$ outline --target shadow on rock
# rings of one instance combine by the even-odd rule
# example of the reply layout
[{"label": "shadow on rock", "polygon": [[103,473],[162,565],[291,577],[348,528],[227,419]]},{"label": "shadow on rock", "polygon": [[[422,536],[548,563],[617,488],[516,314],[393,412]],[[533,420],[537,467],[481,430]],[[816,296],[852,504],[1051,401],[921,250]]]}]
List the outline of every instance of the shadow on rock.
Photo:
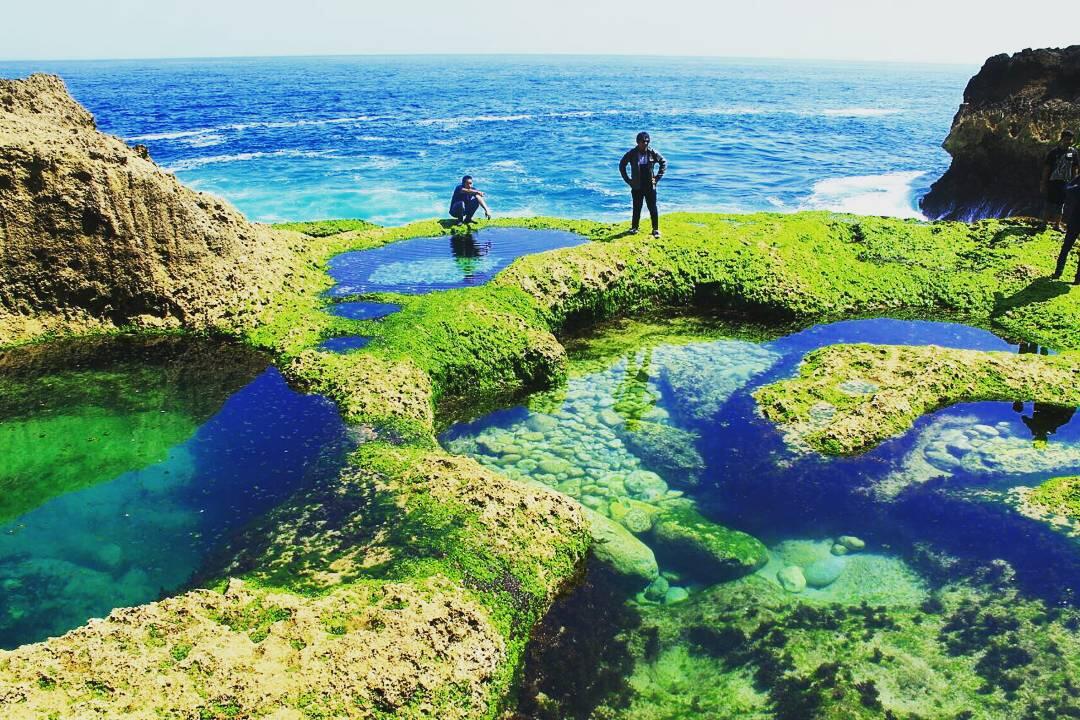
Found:
[{"label": "shadow on rock", "polygon": [[641,622],[638,611],[626,604],[626,597],[616,581],[597,563],[591,561],[582,583],[571,593],[558,601],[535,631],[526,655],[524,683],[516,720],[553,720],[590,718],[598,707],[623,708],[629,706],[633,692],[627,680],[635,666],[630,637]]}]

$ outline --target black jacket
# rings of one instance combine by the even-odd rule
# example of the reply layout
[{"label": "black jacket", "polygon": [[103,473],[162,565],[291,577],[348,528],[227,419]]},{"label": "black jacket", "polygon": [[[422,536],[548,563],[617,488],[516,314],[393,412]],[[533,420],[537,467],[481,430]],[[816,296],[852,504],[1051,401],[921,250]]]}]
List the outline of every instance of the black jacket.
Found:
[{"label": "black jacket", "polygon": [[[649,162],[643,166],[638,165],[639,152],[636,146],[622,156],[619,167],[623,180],[635,188],[651,188],[653,178],[658,182],[663,176],[666,170],[666,161],[659,152],[650,147],[645,150]],[[658,172],[653,176],[653,164],[659,164]],[[642,178],[638,177],[643,168],[647,174]],[[627,164],[631,169],[629,176],[626,169]]]}]

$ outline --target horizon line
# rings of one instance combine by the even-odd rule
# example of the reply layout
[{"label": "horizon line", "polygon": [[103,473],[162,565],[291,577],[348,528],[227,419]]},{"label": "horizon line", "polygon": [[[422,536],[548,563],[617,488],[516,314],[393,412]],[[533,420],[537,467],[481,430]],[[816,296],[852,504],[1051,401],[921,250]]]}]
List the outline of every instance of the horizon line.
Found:
[{"label": "horizon line", "polygon": [[793,62],[854,63],[964,67],[980,66],[986,59],[980,61],[906,60],[871,58],[790,57],[657,53],[589,53],[567,52],[513,52],[480,51],[476,52],[394,52],[372,53],[305,53],[269,55],[180,55],[117,57],[21,58],[0,58],[0,63],[114,62],[191,61],[216,60],[263,60],[286,59],[357,58],[380,58],[395,57],[399,58],[476,57],[532,57],[635,58],[640,57],[682,59],[780,61]]}]

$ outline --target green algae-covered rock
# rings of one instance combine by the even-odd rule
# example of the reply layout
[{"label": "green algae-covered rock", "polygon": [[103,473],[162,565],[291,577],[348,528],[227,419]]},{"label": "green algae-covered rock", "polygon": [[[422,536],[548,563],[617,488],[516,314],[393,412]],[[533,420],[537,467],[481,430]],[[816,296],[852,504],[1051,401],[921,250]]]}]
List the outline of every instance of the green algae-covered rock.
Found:
[{"label": "green algae-covered rock", "polygon": [[1080,521],[1080,477],[1059,477],[1043,482],[1026,497],[1031,505],[1056,515]]},{"label": "green algae-covered rock", "polygon": [[620,524],[586,507],[585,513],[593,540],[592,551],[595,558],[621,578],[625,580],[628,586],[640,587],[655,581],[660,574],[654,552]]},{"label": "green algae-covered rock", "polygon": [[658,518],[652,532],[653,543],[664,565],[683,569],[688,574],[709,583],[721,582],[737,578],[752,572],[766,563],[768,556],[765,546],[755,538],[745,533],[727,528],[709,520],[692,508],[679,508],[666,512]]},{"label": "green algae-covered rock", "polygon": [[690,488],[699,485],[705,462],[695,446],[699,435],[672,426],[646,421],[639,421],[626,424],[620,436],[627,448],[639,458],[645,468],[659,474],[675,487]]}]

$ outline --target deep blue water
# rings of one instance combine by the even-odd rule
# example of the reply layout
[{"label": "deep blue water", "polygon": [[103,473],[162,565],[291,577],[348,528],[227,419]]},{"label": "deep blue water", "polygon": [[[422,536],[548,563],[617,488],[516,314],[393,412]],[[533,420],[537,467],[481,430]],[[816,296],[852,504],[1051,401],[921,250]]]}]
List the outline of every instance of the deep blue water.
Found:
[{"label": "deep blue water", "polygon": [[[335,406],[325,398],[291,391],[278,371],[271,367],[228,397],[218,412],[201,425],[189,439],[171,448],[166,459],[151,466],[128,471],[111,480],[53,498],[0,527],[0,648],[10,648],[63,633],[93,617],[103,617],[116,607],[141,604],[182,587],[221,540],[259,514],[280,503],[307,482],[314,482],[337,467],[348,444],[345,427]],[[73,463],[92,462],[83,456],[91,451],[76,450],[66,461]],[[201,393],[201,377],[182,392]],[[46,414],[51,410],[43,406],[26,412]]]},{"label": "deep blue water", "polygon": [[914,202],[949,165],[941,145],[974,67],[690,58],[482,57],[431,56],[0,63],[0,76],[19,77],[38,70],[59,73],[105,131],[148,146],[154,159],[191,186],[226,197],[255,221],[359,217],[386,225],[446,214],[450,192],[463,174],[473,174],[497,216],[549,215],[611,219],[629,214],[629,197],[615,166],[639,130],[647,129],[670,166],[660,190],[661,210],[743,211],[824,208],[872,214],[915,215]]},{"label": "deep blue water", "polygon": [[[522,441],[521,430],[544,428],[540,415],[552,415],[559,422],[538,445],[585,471],[579,491],[572,471],[557,487],[582,501],[602,511],[609,496],[588,488],[592,478],[630,473],[625,449],[614,450],[599,470],[585,464],[610,447],[611,431],[601,413],[633,391],[634,380],[648,376],[650,410],[641,419],[668,424],[693,434],[706,467],[698,486],[681,486],[678,474],[664,477],[671,489],[684,490],[705,514],[722,523],[751,533],[768,543],[856,534],[881,551],[910,559],[921,545],[977,564],[1005,558],[1016,571],[1018,584],[1029,592],[1056,602],[1080,600],[1080,552],[1074,540],[1018,513],[1006,501],[1010,489],[1080,472],[1080,421],[1071,408],[1004,402],[964,403],[923,417],[908,431],[857,457],[832,458],[794,450],[774,424],[762,417],[751,394],[758,387],[792,375],[806,352],[831,344],[856,342],[923,345],[1016,352],[1018,348],[983,330],[950,323],[873,319],[821,325],[760,345],[728,340],[634,350],[609,369],[570,379],[566,392],[536,406],[507,408],[449,428],[440,441],[453,452],[466,453],[512,476],[544,481],[544,467],[532,467],[545,456]],[[558,428],[581,423],[568,433]]]}]

